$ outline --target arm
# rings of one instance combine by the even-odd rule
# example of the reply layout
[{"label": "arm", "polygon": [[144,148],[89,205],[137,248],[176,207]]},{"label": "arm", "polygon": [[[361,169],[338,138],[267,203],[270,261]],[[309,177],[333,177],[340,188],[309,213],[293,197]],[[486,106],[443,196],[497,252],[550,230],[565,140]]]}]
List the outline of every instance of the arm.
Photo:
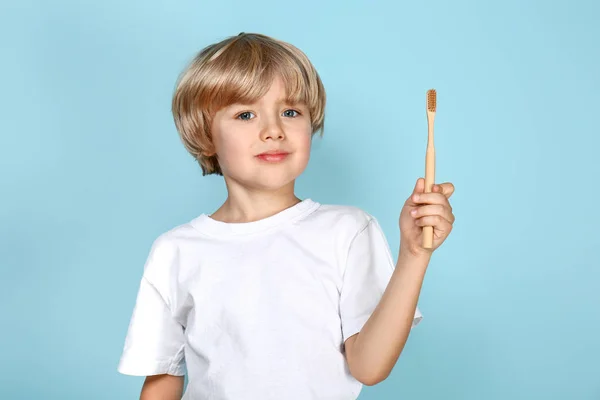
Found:
[{"label": "arm", "polygon": [[378,305],[360,332],[348,338],[345,344],[347,361],[352,375],[363,384],[372,386],[386,379],[394,366],[406,342],[410,332],[418,299],[427,267],[431,255],[423,253],[417,256],[408,251],[401,248],[396,268],[384,293]]},{"label": "arm", "polygon": [[175,376],[164,374],[162,375],[148,376],[145,380],[141,391],[140,400],[180,400],[183,394],[184,380],[184,376]]},{"label": "arm", "polygon": [[[412,194],[403,207],[400,218],[401,241],[399,255],[396,267],[384,292],[377,306],[359,333],[352,336],[345,341],[346,356],[350,371],[356,379],[367,385],[374,385],[387,378],[401,353],[411,330],[413,319],[425,274],[433,251],[443,243],[452,229],[455,218],[448,200],[455,190],[452,183],[444,183],[433,186],[432,193],[424,193],[425,186],[424,179],[418,179]],[[422,248],[423,239],[422,232],[424,226],[434,226],[434,237],[432,249],[426,250]]]}]

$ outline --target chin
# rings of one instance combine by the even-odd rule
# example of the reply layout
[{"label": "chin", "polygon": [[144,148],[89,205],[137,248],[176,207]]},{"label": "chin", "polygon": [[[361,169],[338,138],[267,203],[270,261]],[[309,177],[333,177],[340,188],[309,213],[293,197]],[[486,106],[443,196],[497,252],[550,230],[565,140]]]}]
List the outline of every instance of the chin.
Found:
[{"label": "chin", "polygon": [[297,178],[304,171],[301,168],[293,169],[282,168],[269,170],[260,169],[251,174],[246,173],[242,174],[237,174],[228,178],[245,187],[255,189],[267,191],[275,191],[294,183]]},{"label": "chin", "polygon": [[259,178],[249,181],[250,186],[254,187],[258,189],[269,191],[275,191],[294,183],[297,178],[300,174],[287,174],[283,176],[279,176],[271,174],[266,174]]}]

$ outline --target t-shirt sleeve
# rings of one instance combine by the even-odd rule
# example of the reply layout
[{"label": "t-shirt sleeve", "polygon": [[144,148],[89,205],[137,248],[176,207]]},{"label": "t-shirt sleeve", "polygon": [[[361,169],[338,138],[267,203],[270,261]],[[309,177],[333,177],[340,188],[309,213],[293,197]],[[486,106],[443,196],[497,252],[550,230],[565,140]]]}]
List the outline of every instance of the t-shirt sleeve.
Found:
[{"label": "t-shirt sleeve", "polygon": [[145,376],[164,374],[179,376],[185,375],[184,345],[184,328],[174,317],[170,309],[171,300],[169,293],[169,274],[176,259],[176,251],[167,241],[158,239],[153,245],[145,265],[134,308],[128,329],[123,350],[118,367],[119,372],[126,375]]},{"label": "t-shirt sleeve", "polygon": [[[379,224],[372,216],[367,225],[353,239],[348,252],[340,297],[340,310],[342,325],[342,332],[344,342],[350,337],[360,331],[371,315],[378,304],[394,271],[395,267],[387,240]],[[422,320],[422,314],[417,306],[412,324],[413,328]]]}]

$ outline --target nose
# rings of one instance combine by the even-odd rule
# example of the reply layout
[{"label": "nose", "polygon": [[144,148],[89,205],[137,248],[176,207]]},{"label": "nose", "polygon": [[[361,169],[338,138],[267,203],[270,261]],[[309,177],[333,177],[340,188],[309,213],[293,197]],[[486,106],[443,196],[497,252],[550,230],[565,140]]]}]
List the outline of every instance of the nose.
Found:
[{"label": "nose", "polygon": [[271,140],[285,140],[285,135],[283,127],[281,125],[280,121],[276,120],[271,120],[266,123],[262,130],[260,135],[262,141]]}]

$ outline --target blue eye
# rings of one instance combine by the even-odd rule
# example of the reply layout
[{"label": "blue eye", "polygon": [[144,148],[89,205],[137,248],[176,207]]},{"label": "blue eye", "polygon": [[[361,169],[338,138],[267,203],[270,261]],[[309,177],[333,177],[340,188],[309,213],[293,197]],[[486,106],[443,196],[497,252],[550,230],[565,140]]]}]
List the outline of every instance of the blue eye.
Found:
[{"label": "blue eye", "polygon": [[252,118],[253,114],[252,112],[243,112],[237,116],[238,119],[245,120],[250,120]]},{"label": "blue eye", "polygon": [[284,111],[283,115],[286,117],[295,117],[299,115],[299,112],[295,110],[292,109]]}]

